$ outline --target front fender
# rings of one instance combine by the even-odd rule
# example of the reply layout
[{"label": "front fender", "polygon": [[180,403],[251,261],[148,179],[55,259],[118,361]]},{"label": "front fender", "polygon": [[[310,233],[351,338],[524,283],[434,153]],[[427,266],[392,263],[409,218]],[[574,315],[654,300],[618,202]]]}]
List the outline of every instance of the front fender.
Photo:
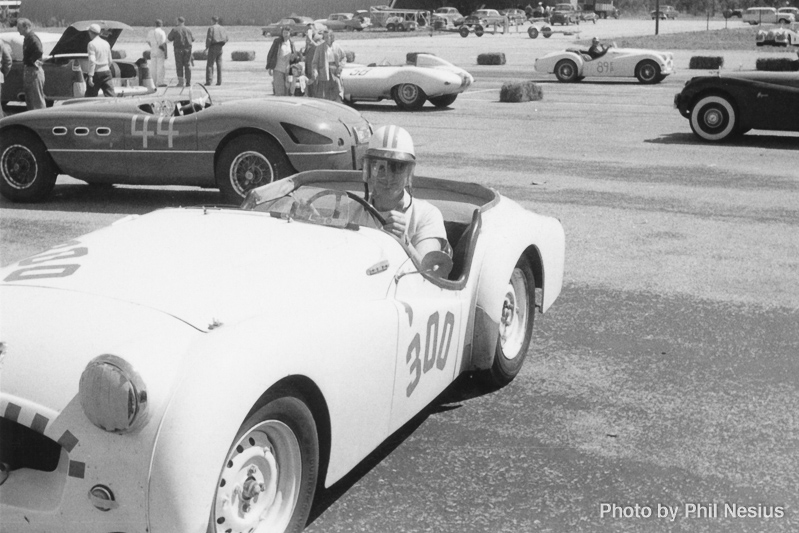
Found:
[{"label": "front fender", "polygon": [[504,199],[493,213],[491,209],[483,215],[484,231],[481,237],[487,240],[480,271],[476,305],[472,360],[472,368],[488,368],[492,364],[498,333],[502,306],[509,279],[519,258],[526,257],[530,262],[536,277],[536,286],[542,289],[542,300],[537,303],[541,313],[545,313],[561,292],[565,257],[565,233],[558,219],[535,214],[524,209],[519,205]]}]

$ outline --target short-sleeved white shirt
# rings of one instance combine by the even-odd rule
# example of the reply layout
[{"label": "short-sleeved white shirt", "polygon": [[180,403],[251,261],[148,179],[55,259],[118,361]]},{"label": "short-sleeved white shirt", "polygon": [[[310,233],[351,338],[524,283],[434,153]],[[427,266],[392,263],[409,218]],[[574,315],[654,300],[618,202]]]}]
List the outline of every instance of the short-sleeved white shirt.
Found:
[{"label": "short-sleeved white shirt", "polygon": [[[430,238],[436,238],[441,240],[442,247],[446,244],[447,240],[445,227],[442,214],[435,206],[424,200],[414,198],[406,192],[403,202],[405,209],[405,214],[407,219],[406,234],[411,244],[415,247],[424,240]],[[390,212],[379,212],[384,218],[388,216]]]}]

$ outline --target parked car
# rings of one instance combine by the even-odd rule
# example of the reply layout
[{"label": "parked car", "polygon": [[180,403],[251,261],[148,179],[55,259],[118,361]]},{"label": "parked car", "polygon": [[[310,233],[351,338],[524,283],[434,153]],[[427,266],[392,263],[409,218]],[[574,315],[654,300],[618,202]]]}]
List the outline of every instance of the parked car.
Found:
[{"label": "parked car", "polygon": [[400,15],[395,15],[387,18],[385,22],[386,31],[400,31],[398,32],[414,31],[419,28],[419,23],[415,20],[410,20]]},{"label": "parked car", "polygon": [[795,22],[795,18],[792,12],[777,12],[776,8],[766,7],[754,7],[746,10],[741,21],[750,25],[767,24],[773,24],[777,23],[788,24]]},{"label": "parked car", "polygon": [[343,69],[342,78],[346,100],[351,103],[359,101],[380,101],[391,97],[402,110],[419,110],[427,100],[437,107],[446,107],[452,104],[460,93],[464,92],[473,82],[473,77],[466,71],[437,56],[419,53],[412,62],[401,65],[363,65],[349,64]]},{"label": "parked car", "polygon": [[795,44],[799,44],[799,34],[789,26],[775,26],[767,30],[758,30],[756,34],[756,46],[782,46],[787,47]]},{"label": "parked car", "polygon": [[501,26],[504,24],[504,16],[494,9],[479,9],[475,11],[464,20],[464,25],[471,28],[478,25],[484,28],[490,25]]},{"label": "parked car", "polygon": [[542,73],[554,73],[560,82],[576,82],[588,77],[595,78],[636,77],[641,83],[648,84],[658,83],[674,71],[673,53],[642,49],[629,49],[612,46],[600,57],[592,59],[587,50],[569,49],[559,52],[553,52],[535,60],[535,71]]},{"label": "parked car", "polygon": [[688,119],[692,130],[696,136],[705,141],[716,142],[726,141],[754,129],[761,130],[799,131],[799,99],[797,95],[796,72],[766,72],[762,71],[740,72],[720,72],[716,75],[695,77],[688,81],[681,92],[675,95],[674,104],[682,116]]},{"label": "parked car", "polygon": [[329,15],[326,19],[320,19],[315,21],[316,24],[320,24],[325,26],[329,29],[335,31],[362,31],[364,27],[359,18],[354,17],[352,13],[334,13]]},{"label": "parked car", "polygon": [[315,21],[311,17],[293,15],[281,19],[262,28],[262,36],[279,36],[284,25],[289,27],[292,35],[303,35],[306,33],[308,24],[313,24],[316,31],[322,31],[326,29],[324,25]]},{"label": "parked car", "polygon": [[670,19],[676,19],[679,13],[673,6],[661,5],[659,11],[653,9],[650,13],[652,19],[659,18],[663,20]]},{"label": "parked car", "polygon": [[580,20],[579,14],[573,5],[568,3],[556,4],[550,16],[550,25],[559,24],[564,25],[579,24]]},{"label": "parked car", "polygon": [[520,25],[527,21],[527,17],[525,11],[521,9],[515,8],[510,8],[508,9],[504,9],[499,11],[500,14],[509,18],[509,23],[512,25]]},{"label": "parked car", "polygon": [[576,12],[578,16],[578,21],[590,21],[595,24],[599,16],[594,11],[590,10],[585,10],[582,5],[577,4],[576,8]]},{"label": "parked car", "polygon": [[779,14],[790,14],[794,16],[794,21],[796,21],[799,17],[799,8],[795,7],[782,7],[778,9],[778,16],[779,18]]},{"label": "parked car", "polygon": [[743,9],[736,8],[732,9],[726,9],[722,12],[722,16],[727,19],[735,17],[740,18],[744,17],[743,16]]},{"label": "parked car", "polygon": [[432,23],[434,27],[438,29],[455,28],[460,27],[464,21],[463,15],[455,7],[442,7],[435,10],[432,15]]},{"label": "parked car", "polygon": [[367,10],[357,10],[353,12],[353,17],[354,17],[361,21],[362,26],[365,28],[371,26],[371,21],[370,12]]},{"label": "parked car", "polygon": [[[58,38],[54,45],[55,34],[38,33],[47,52],[42,65],[45,76],[44,94],[48,105],[61,100],[85,96],[85,79],[89,69],[87,47],[90,37],[88,31],[89,26],[94,23],[100,24],[103,31],[102,36],[112,48],[123,31],[132,29],[128,25],[115,21],[96,21],[91,20],[72,23]],[[15,32],[2,33],[2,39],[8,43],[12,52],[12,67],[2,86],[2,105],[5,109],[10,102],[24,101],[22,50],[22,36]],[[134,61],[114,60],[111,66],[116,96],[144,95],[155,91],[155,87],[141,83],[138,66]]]},{"label": "parked car", "polygon": [[[436,399],[461,375],[472,372],[488,393],[514,380],[531,350],[536,311],[548,312],[562,289],[565,237],[559,220],[531,212],[492,189],[456,180],[414,177],[414,196],[440,207],[454,252],[452,259],[438,251],[417,262],[404,244],[379,226],[381,217],[364,198],[362,172],[307,172],[251,192],[241,208],[170,208],[128,218],[0,269],[3,386],[0,393],[3,446],[3,497],[0,504],[4,531],[49,531],[71,533],[91,531],[215,532],[295,532],[304,529],[317,488],[330,487]],[[481,467],[491,474],[500,459],[494,458]]]},{"label": "parked car", "polygon": [[358,112],[344,105],[323,100],[271,97],[215,103],[202,85],[198,84],[178,92],[121,99],[100,98],[71,100],[49,109],[17,114],[0,120],[0,194],[11,201],[28,202],[44,200],[53,189],[58,174],[66,174],[93,184],[186,185],[219,188],[225,197],[239,201],[251,189],[300,171],[318,168],[339,169],[357,169],[371,133],[371,126]]}]

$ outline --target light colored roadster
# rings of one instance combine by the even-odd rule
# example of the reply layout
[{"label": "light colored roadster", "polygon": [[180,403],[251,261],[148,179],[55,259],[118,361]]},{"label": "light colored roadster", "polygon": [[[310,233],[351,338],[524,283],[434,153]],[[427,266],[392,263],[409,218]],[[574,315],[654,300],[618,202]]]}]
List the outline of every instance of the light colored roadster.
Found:
[{"label": "light colored roadster", "polygon": [[650,84],[659,83],[668,75],[674,72],[673,59],[673,53],[641,49],[619,48],[611,45],[600,57],[592,58],[588,50],[572,49],[550,53],[535,60],[535,70],[540,73],[554,73],[560,82],[575,82],[587,78],[601,78],[634,77],[644,84]]},{"label": "light colored roadster", "polygon": [[435,107],[446,107],[452,104],[460,93],[464,92],[474,81],[473,77],[466,71],[437,56],[421,53],[409,58],[413,61],[402,65],[381,65],[373,64],[367,65],[349,64],[343,69],[342,78],[346,100],[352,103],[359,101],[378,101],[391,97],[402,110],[419,110],[428,99]]},{"label": "light colored roadster", "polygon": [[28,202],[44,200],[51,192],[60,173],[94,184],[184,185],[219,188],[226,197],[238,202],[253,188],[304,170],[317,169],[357,169],[372,132],[371,125],[356,111],[344,105],[318,99],[274,97],[214,103],[203,85],[196,85],[178,90],[174,89],[144,97],[75,99],[49,109],[15,115],[0,120],[0,194],[13,201]]},{"label": "light colored roadster", "polygon": [[462,373],[475,370],[491,388],[509,383],[519,372],[530,348],[535,311],[545,312],[560,294],[564,264],[564,232],[558,220],[529,212],[514,202],[480,185],[428,178],[414,178],[414,194],[441,208],[454,257],[436,251],[415,264],[404,244],[382,229],[380,216],[365,199],[361,173],[353,171],[310,171],[251,191],[241,208],[170,208],[122,220],[0,270],[0,321],[3,389],[0,393],[2,439],[15,445],[3,447],[0,505],[4,531],[199,533],[301,531],[318,485],[329,487],[443,392]]}]

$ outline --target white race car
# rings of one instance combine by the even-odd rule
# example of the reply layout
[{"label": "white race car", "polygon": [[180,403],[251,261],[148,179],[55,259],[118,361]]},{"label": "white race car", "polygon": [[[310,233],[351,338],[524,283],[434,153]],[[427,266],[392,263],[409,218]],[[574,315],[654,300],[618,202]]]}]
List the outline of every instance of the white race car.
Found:
[{"label": "white race car", "polygon": [[446,107],[452,104],[460,93],[464,92],[473,82],[473,77],[466,71],[437,56],[419,53],[415,57],[415,61],[402,65],[369,65],[349,64],[343,69],[342,78],[346,100],[350,102],[365,101],[379,101],[391,97],[402,110],[419,110],[427,100],[437,107]]},{"label": "white race car", "polygon": [[667,75],[674,73],[673,53],[641,49],[618,48],[610,45],[603,54],[593,59],[587,50],[569,49],[563,51],[550,53],[535,60],[535,71],[542,73],[554,73],[560,82],[576,82],[585,78],[630,77],[636,77],[641,83],[648,84],[660,83]]},{"label": "white race car", "polygon": [[438,396],[463,372],[476,371],[494,388],[515,378],[529,350],[536,308],[544,313],[559,295],[563,278],[565,237],[559,220],[529,212],[508,198],[479,185],[428,178],[414,178],[414,194],[441,208],[454,256],[435,251],[416,264],[404,244],[382,229],[380,215],[365,201],[362,174],[356,171],[308,171],[251,191],[240,208],[171,208],[129,217],[0,270],[0,361],[2,365],[0,507],[4,531],[199,533],[299,531],[305,525],[317,485],[329,487]]},{"label": "white race car", "polygon": [[780,26],[774,26],[770,28],[758,30],[756,34],[756,46],[782,46],[786,47],[795,45],[799,45],[799,34],[794,28],[795,26],[782,25]]}]

